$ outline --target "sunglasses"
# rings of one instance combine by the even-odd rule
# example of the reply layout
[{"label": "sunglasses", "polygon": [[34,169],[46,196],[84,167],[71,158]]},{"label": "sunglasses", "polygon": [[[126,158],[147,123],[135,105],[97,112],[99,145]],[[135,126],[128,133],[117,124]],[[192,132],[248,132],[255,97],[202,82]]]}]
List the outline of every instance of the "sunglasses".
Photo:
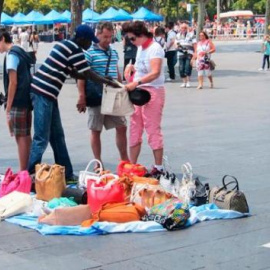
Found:
[{"label": "sunglasses", "polygon": [[131,42],[132,42],[136,41],[137,37],[133,36],[135,37],[131,37],[129,38]]}]

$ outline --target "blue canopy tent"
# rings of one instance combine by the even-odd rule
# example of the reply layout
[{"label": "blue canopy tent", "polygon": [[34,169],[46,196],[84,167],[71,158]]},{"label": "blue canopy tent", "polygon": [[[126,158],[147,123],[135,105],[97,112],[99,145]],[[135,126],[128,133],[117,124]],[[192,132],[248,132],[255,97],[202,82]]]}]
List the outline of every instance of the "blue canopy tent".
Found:
[{"label": "blue canopy tent", "polygon": [[42,17],[37,19],[36,22],[38,24],[49,24],[64,23],[68,23],[72,20],[68,19],[58,12],[54,10],[51,10],[48,14]]},{"label": "blue canopy tent", "polygon": [[134,20],[138,20],[151,21],[162,21],[163,19],[164,18],[160,15],[154,13],[147,9],[143,7],[142,6],[139,10],[131,15],[132,16]]},{"label": "blue canopy tent", "polygon": [[66,10],[61,14],[62,16],[63,17],[64,17],[71,21],[71,12],[67,10]]},{"label": "blue canopy tent", "polygon": [[0,24],[3,25],[13,24],[13,18],[6,14],[7,13],[2,12],[1,15],[1,20]]},{"label": "blue canopy tent", "polygon": [[22,19],[21,22],[18,23],[23,24],[41,24],[43,23],[38,23],[38,21],[42,19],[45,16],[43,15],[39,12],[33,10]]},{"label": "blue canopy tent", "polygon": [[131,15],[127,14],[123,14],[123,12],[119,13],[120,12],[112,7],[111,7],[108,9],[94,20],[97,21],[124,21],[131,20],[133,19]]},{"label": "blue canopy tent", "polygon": [[[128,12],[123,9],[120,8],[118,11],[118,15],[119,14],[126,16],[132,17]],[[132,21],[132,18],[131,19]]]},{"label": "blue canopy tent", "polygon": [[25,19],[25,15],[23,13],[19,12],[17,14],[13,16],[13,20],[14,24],[18,24],[19,23],[23,20]]},{"label": "blue canopy tent", "polygon": [[100,17],[100,14],[96,12],[91,9],[88,8],[84,10],[82,16],[82,21],[85,22],[91,22],[95,20],[99,15]]}]

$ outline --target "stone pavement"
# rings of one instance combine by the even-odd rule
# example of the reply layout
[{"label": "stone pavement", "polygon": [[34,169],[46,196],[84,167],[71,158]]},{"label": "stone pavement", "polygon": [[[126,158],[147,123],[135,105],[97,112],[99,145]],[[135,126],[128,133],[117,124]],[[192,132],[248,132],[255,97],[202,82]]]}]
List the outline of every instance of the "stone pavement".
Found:
[{"label": "stone pavement", "polygon": [[[269,212],[270,200],[269,194],[270,184],[269,178],[270,146],[269,136],[270,130],[270,102],[270,72],[257,72],[261,64],[262,55],[256,52],[260,49],[260,44],[255,42],[217,42],[217,52],[213,58],[217,64],[217,69],[214,74],[215,89],[209,89],[207,81],[203,90],[196,90],[196,77],[194,73],[191,89],[181,89],[179,79],[174,83],[166,83],[167,94],[163,122],[165,142],[165,153],[169,158],[173,170],[179,174],[181,164],[188,161],[193,165],[195,173],[212,186],[220,183],[224,174],[231,174],[238,178],[241,190],[245,191],[250,207],[252,216],[245,219],[202,222],[182,231],[142,234],[120,234],[84,237],[72,236],[42,236],[36,232],[4,222],[0,223],[0,269],[101,269],[105,270],[136,269],[182,269],[186,270],[247,269],[257,270],[270,268],[269,248],[262,246],[270,242],[270,216]],[[89,132],[87,128],[87,116],[78,114],[76,108],[77,91],[74,82],[70,81],[64,87],[60,97],[60,106],[67,144],[75,172],[82,170],[92,156],[89,144]],[[4,172],[7,167],[11,166],[16,170],[18,165],[15,142],[8,136],[4,112],[1,108],[0,113],[0,172]],[[102,133],[103,149],[103,159],[107,168],[115,170],[118,160],[118,154],[115,146],[114,131],[107,131]],[[139,161],[149,167],[153,162],[151,153],[145,139]],[[39,56],[40,62],[49,50],[50,44],[42,44]],[[44,157],[44,161],[53,163],[52,151],[49,147]],[[116,45],[121,57],[121,46]]]}]

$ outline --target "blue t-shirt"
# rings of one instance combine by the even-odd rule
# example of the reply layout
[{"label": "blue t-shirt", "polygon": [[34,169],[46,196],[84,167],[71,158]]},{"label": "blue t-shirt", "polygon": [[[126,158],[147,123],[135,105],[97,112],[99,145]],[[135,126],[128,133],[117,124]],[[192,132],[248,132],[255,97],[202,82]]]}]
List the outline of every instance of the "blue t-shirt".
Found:
[{"label": "blue t-shirt", "polygon": [[270,42],[266,41],[264,44],[265,46],[265,50],[264,54],[266,55],[270,55]]},{"label": "blue t-shirt", "polygon": [[17,70],[19,63],[19,59],[16,55],[12,54],[7,54],[6,62],[6,66],[7,74],[9,70],[13,70],[17,71]]}]

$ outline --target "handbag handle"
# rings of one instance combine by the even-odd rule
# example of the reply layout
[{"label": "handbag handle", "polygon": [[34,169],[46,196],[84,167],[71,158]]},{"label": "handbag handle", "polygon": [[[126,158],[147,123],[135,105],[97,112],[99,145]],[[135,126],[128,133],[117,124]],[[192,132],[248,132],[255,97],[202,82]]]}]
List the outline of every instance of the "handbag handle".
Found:
[{"label": "handbag handle", "polygon": [[[36,175],[35,179],[40,182],[45,182],[51,175],[53,168],[54,167],[47,164],[42,164],[41,167],[36,174]],[[49,171],[47,176],[43,178],[40,178],[40,176],[41,172],[46,168],[49,168]]]},{"label": "handbag handle", "polygon": [[[235,187],[230,190],[235,190],[236,188],[237,192],[239,190],[239,186],[238,181],[234,176],[229,175],[225,175],[222,180],[223,186],[223,188],[227,189],[227,186],[234,183],[235,185]],[[228,177],[233,178],[233,181],[228,182],[230,183],[225,183],[225,178],[226,178]]]},{"label": "handbag handle", "polygon": [[[100,170],[100,172],[104,170],[103,166],[100,160],[96,159],[92,159],[88,164],[85,169],[83,173],[84,177],[86,173],[90,171],[88,171],[88,170],[91,165],[95,162],[98,163]],[[89,172],[91,173],[95,175],[99,175],[97,173]]]},{"label": "handbag handle", "polygon": [[103,174],[97,182],[96,180],[96,184],[99,184],[102,180],[102,179],[111,176],[109,177],[114,177],[114,179],[108,182],[105,186],[99,187],[97,187],[94,185],[91,186],[91,189],[98,190],[110,189],[112,186],[113,185],[119,180],[119,176],[112,174],[104,174],[104,176]]}]

